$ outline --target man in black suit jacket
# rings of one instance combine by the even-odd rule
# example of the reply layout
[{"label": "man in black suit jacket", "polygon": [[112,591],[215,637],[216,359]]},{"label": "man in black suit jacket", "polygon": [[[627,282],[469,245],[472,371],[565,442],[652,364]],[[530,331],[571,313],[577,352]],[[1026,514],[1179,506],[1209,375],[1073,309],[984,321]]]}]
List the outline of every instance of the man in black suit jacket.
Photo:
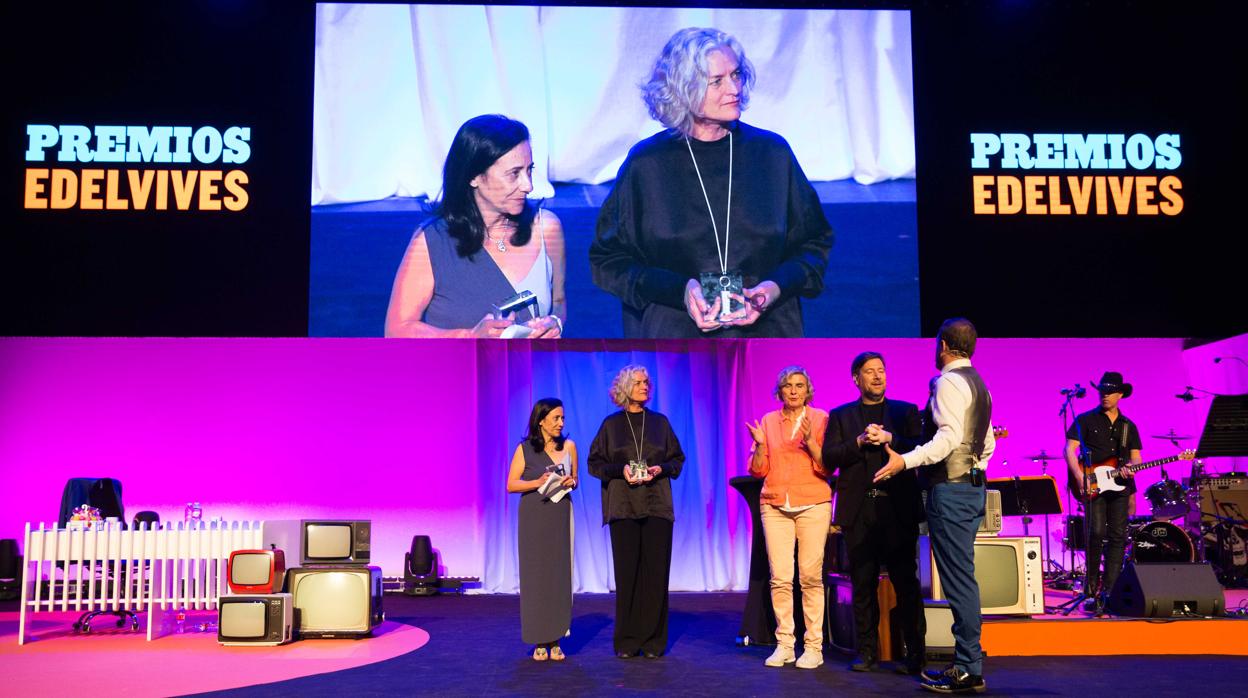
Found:
[{"label": "man in black suit jacket", "polygon": [[906,470],[894,477],[873,485],[873,475],[888,461],[885,445],[900,453],[913,448],[921,439],[921,422],[915,404],[885,398],[886,375],[883,357],[875,352],[863,352],[852,361],[851,374],[860,394],[859,399],[831,410],[822,451],[824,465],[830,473],[837,471],[834,524],[842,527],[849,554],[859,658],[850,668],[856,671],[872,671],[878,668],[878,626],[880,613],[877,597],[878,576],[882,562],[897,593],[897,609],[907,653],[898,671],[918,675],[924,666],[924,622],[922,598],[917,573],[916,548],[919,522],[924,518],[921,492],[914,470]]}]

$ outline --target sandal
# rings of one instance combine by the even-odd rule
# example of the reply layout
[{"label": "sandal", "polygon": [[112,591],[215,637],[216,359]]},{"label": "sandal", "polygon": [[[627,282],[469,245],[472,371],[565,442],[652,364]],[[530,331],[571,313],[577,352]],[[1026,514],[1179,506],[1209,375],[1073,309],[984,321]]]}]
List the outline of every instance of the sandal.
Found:
[{"label": "sandal", "polygon": [[549,652],[549,656],[551,660],[556,661],[562,661],[567,657],[562,650],[558,645],[555,645],[550,648]]},{"label": "sandal", "polygon": [[539,646],[534,649],[532,656],[534,661],[543,662],[548,660],[548,651],[546,647]]}]

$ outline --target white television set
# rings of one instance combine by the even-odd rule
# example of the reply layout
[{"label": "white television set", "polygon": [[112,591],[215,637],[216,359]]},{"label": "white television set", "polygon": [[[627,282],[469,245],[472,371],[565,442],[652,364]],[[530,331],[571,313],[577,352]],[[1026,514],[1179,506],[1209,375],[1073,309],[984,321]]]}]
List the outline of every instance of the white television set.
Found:
[{"label": "white television set", "polygon": [[218,643],[228,646],[276,646],[292,641],[294,607],[291,593],[223,596],[218,599]]},{"label": "white television set", "polygon": [[305,638],[367,637],[383,621],[381,568],[374,566],[340,566],[299,567],[287,571],[287,588],[297,612],[299,637]]},{"label": "white television set", "polygon": [[[1043,583],[1043,565],[1040,536],[1011,537],[981,536],[975,540],[975,575],[979,585],[982,611],[985,615],[1030,615],[1043,613],[1044,606]],[[931,551],[929,538],[923,535],[920,539],[920,574],[922,585],[932,600],[941,600],[945,598],[938,567]]]}]

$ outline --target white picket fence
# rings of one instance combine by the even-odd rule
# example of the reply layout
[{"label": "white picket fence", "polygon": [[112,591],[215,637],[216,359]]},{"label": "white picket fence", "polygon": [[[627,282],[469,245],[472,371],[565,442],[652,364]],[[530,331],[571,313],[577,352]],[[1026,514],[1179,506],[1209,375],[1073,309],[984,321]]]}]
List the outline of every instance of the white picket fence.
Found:
[{"label": "white picket fence", "polygon": [[150,528],[146,523],[124,531],[116,524],[99,525],[89,530],[48,528],[41,522],[36,530],[26,523],[18,644],[25,644],[28,613],[55,611],[120,611],[147,612],[147,639],[151,641],[160,628],[162,611],[181,609],[195,610],[216,609],[218,596],[228,594],[227,563],[232,550],[257,549],[262,546],[262,522],[215,522],[169,523]]}]

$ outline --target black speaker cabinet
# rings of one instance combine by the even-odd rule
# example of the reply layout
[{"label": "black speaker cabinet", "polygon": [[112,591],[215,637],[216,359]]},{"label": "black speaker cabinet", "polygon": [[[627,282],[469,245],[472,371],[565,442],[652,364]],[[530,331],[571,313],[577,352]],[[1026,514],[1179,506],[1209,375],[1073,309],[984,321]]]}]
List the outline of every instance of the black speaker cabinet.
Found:
[{"label": "black speaker cabinet", "polygon": [[1136,617],[1171,617],[1175,615],[1193,614],[1203,616],[1219,616],[1225,613],[1225,599],[1223,590],[1210,566],[1206,563],[1129,563],[1124,569],[1114,586],[1108,601],[1108,610],[1118,615]]}]

